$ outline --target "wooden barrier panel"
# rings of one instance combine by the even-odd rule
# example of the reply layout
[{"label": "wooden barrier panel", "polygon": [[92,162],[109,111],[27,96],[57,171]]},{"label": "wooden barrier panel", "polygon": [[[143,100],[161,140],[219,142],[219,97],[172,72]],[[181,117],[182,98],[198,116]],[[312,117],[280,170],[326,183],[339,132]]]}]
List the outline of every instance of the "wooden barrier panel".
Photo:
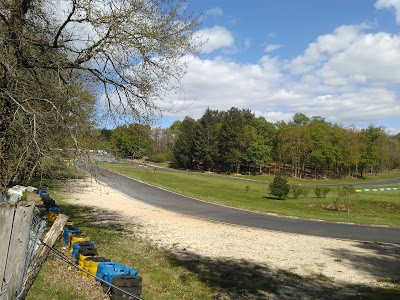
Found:
[{"label": "wooden barrier panel", "polygon": [[0,228],[2,229],[0,233],[1,238],[0,243],[0,282],[1,286],[0,289],[3,293],[0,297],[0,299],[15,299],[16,295],[19,291],[22,284],[24,269],[29,242],[29,237],[33,214],[34,204],[31,202],[19,202],[15,205],[5,204],[1,204],[0,209]]},{"label": "wooden barrier panel", "polygon": [[0,261],[0,292],[3,288],[4,277],[7,259],[10,241],[13,222],[15,211],[15,205],[11,205],[6,203],[0,203]]}]

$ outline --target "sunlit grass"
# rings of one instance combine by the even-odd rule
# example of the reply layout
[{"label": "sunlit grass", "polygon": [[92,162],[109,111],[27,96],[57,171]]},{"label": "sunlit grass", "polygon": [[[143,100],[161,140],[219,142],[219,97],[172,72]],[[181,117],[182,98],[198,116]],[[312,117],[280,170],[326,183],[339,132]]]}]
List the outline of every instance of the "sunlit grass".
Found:
[{"label": "sunlit grass", "polygon": [[[183,195],[223,205],[267,213],[275,213],[288,216],[294,216],[304,218],[356,223],[365,224],[400,226],[400,191],[392,191],[357,193],[357,199],[349,204],[349,211],[340,211],[332,210],[332,204],[337,198],[336,187],[330,187],[331,190],[326,198],[317,198],[314,193],[315,185],[309,185],[310,191],[308,198],[301,197],[296,199],[290,197],[285,200],[276,200],[268,195],[268,183],[262,182],[235,180],[222,176],[211,176],[206,174],[191,172],[162,172],[153,168],[145,168],[129,164],[102,164],[102,166],[147,183],[153,184]],[[347,180],[340,183],[349,183]]]}]

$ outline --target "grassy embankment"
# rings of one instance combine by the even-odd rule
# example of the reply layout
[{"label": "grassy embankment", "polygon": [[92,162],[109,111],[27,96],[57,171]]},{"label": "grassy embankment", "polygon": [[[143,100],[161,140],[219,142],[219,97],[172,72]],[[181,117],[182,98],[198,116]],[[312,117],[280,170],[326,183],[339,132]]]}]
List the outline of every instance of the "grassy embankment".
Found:
[{"label": "grassy embankment", "polygon": [[[310,219],[321,219],[330,221],[349,222],[364,224],[370,224],[396,226],[400,226],[400,191],[369,192],[356,194],[356,200],[343,204],[350,207],[349,211],[337,211],[332,208],[337,201],[337,187],[332,187],[326,198],[317,198],[314,193],[316,181],[296,180],[290,180],[289,182],[308,186],[310,190],[307,198],[301,196],[296,199],[290,196],[285,200],[276,200],[268,195],[268,184],[264,182],[244,180],[234,180],[226,176],[215,176],[211,174],[188,172],[164,172],[150,168],[145,168],[129,164],[113,164],[101,163],[100,165],[130,177],[188,196],[223,205],[267,213],[273,213]],[[324,180],[323,184],[355,184],[367,181],[359,179],[341,180]],[[369,182],[398,177],[399,173],[392,173],[368,178]],[[258,176],[248,178],[257,180],[262,177]],[[397,187],[400,185],[385,185],[385,187]],[[266,177],[267,182],[273,179]],[[317,181],[318,185],[322,183]]]}]

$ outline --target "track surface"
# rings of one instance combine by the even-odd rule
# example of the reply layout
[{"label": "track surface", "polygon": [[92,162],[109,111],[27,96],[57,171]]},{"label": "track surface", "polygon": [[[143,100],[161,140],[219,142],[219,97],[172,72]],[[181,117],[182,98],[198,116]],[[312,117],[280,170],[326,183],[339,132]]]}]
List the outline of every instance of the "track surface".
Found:
[{"label": "track surface", "polygon": [[164,209],[204,219],[255,228],[310,235],[353,240],[400,244],[400,228],[368,226],[319,221],[305,220],[295,218],[283,217],[267,214],[252,212],[214,204],[187,197],[152,186],[116,173],[103,168],[96,167],[92,167],[91,172],[97,179],[108,184],[111,187],[121,192],[126,195],[151,205]]}]

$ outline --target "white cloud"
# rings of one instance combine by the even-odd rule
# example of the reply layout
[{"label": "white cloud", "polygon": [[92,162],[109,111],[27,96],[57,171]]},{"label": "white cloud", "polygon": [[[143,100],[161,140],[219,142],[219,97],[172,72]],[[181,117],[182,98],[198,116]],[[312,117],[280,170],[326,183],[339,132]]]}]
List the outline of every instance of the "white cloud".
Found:
[{"label": "white cloud", "polygon": [[366,29],[366,25],[359,25],[355,26],[342,26],[335,29],[333,33],[320,36],[316,41],[310,44],[303,54],[298,56],[289,63],[288,68],[295,74],[304,74],[313,70],[314,70],[334,55],[339,54],[349,48],[361,34],[362,30]]},{"label": "white cloud", "polygon": [[199,31],[195,34],[195,39],[198,40],[203,41],[204,43],[202,50],[203,53],[211,53],[216,50],[222,48],[232,47],[234,43],[234,39],[231,33],[226,28],[219,26],[215,26],[211,28],[206,28]]},{"label": "white cloud", "polygon": [[268,45],[264,48],[265,53],[266,52],[271,52],[281,48],[283,46],[279,44],[270,44]]},{"label": "white cloud", "polygon": [[[184,101],[175,99],[176,106],[187,104],[176,117],[181,118],[187,114],[197,119],[203,114],[206,108],[226,110],[233,106],[240,108],[248,108],[257,115],[266,117],[268,121],[290,120],[295,112],[302,112],[309,116],[323,116],[327,121],[345,125],[352,124],[367,125],[371,123],[381,126],[380,122],[386,118],[396,119],[400,114],[400,102],[398,89],[400,82],[400,34],[396,35],[383,32],[371,33],[365,24],[339,27],[329,34],[322,35],[309,45],[302,54],[291,60],[287,60],[267,55],[261,57],[257,64],[243,64],[221,57],[204,60],[193,58],[182,84],[184,93]],[[216,50],[217,46],[234,47],[233,39],[228,42],[211,43]],[[221,36],[232,36],[224,30],[216,29],[210,36]],[[388,126],[392,134],[400,131],[393,126]]]},{"label": "white cloud", "polygon": [[377,0],[375,4],[375,7],[378,9],[394,9],[395,11],[396,17],[396,21],[400,26],[400,1],[398,0]]},{"label": "white cloud", "polygon": [[208,15],[219,16],[223,15],[223,10],[221,8],[217,7],[206,11],[207,16]]},{"label": "white cloud", "polygon": [[272,123],[275,123],[281,121],[289,122],[293,117],[294,114],[292,113],[285,113],[278,111],[274,111],[272,112],[268,112],[262,113],[256,112],[254,113],[258,116],[262,116],[267,120]]}]

